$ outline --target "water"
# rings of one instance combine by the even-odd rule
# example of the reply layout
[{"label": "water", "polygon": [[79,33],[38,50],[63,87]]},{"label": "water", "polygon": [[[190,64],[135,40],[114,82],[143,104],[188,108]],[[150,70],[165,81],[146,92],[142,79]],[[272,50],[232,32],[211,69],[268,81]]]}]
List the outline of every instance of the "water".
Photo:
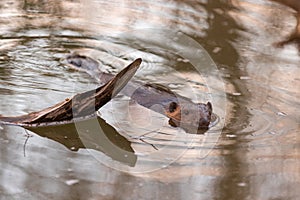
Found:
[{"label": "water", "polygon": [[[191,135],[168,125],[168,119],[131,102],[127,97],[119,96],[100,110],[100,114],[108,123],[103,122],[101,128],[105,127],[113,137],[108,140],[98,130],[84,124],[77,124],[78,133],[74,134],[70,127],[28,131],[18,127],[6,126],[0,128],[1,158],[0,189],[1,199],[192,199],[299,199],[300,165],[299,111],[300,87],[299,52],[295,43],[281,47],[275,46],[293,32],[296,22],[292,10],[268,0],[202,1],[98,1],[34,1],[2,0],[0,6],[0,113],[7,116],[21,115],[47,107],[75,94],[96,87],[97,82],[86,73],[72,70],[61,61],[70,53],[77,52],[90,56],[99,61],[103,70],[114,74],[136,57],[144,58],[142,68],[135,78],[147,82],[164,84],[173,90],[196,101],[204,102],[213,100],[214,111],[220,116],[220,123],[204,135]],[[181,34],[203,46],[216,64],[218,71],[211,65],[202,65],[200,74],[193,68],[195,59],[199,59],[195,46],[177,39]],[[78,135],[83,141],[78,144]],[[218,135],[224,123],[222,134]],[[121,153],[113,154],[120,149]],[[224,82],[225,90],[221,87]]]}]

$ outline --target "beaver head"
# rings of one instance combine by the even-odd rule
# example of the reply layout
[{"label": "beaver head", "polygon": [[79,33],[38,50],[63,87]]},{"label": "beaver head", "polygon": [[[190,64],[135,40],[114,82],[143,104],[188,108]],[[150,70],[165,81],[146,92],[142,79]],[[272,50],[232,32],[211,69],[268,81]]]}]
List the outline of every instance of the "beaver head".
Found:
[{"label": "beaver head", "polygon": [[170,118],[169,122],[172,126],[176,127],[180,127],[190,133],[201,133],[206,130],[207,130],[211,121],[212,110],[212,106],[210,102],[206,104],[201,103],[195,104],[185,104],[184,102],[179,104],[176,102],[171,102],[169,105],[168,109],[166,109],[165,114]]}]

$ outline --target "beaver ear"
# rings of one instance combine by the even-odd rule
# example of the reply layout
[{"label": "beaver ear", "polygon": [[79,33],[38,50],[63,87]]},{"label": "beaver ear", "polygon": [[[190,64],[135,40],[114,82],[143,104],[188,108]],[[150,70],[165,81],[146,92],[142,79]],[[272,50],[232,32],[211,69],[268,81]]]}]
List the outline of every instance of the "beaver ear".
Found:
[{"label": "beaver ear", "polygon": [[206,104],[209,110],[212,111],[212,104],[209,102]]}]

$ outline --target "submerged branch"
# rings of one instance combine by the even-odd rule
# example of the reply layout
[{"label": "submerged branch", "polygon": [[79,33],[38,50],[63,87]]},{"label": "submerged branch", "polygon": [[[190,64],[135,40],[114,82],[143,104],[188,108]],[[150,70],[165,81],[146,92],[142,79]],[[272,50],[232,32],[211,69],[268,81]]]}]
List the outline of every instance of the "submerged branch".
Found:
[{"label": "submerged branch", "polygon": [[2,123],[19,125],[24,127],[33,125],[38,126],[46,123],[53,122],[58,122],[71,121],[75,119],[83,118],[87,116],[92,115],[100,108],[117,95],[133,76],[141,64],[142,60],[140,58],[137,59],[121,71],[108,82],[104,85],[93,90],[88,91],[83,93],[77,94],[72,98],[66,100],[55,105],[37,112],[33,112],[26,115],[19,116],[15,117],[5,117],[0,115],[0,120]]}]

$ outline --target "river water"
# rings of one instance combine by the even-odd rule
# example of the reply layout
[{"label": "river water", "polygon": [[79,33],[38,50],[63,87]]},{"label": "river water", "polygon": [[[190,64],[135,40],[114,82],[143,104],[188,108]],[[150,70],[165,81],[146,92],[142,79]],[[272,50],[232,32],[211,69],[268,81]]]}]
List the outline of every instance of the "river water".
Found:
[{"label": "river water", "polygon": [[[119,95],[99,111],[101,118],[78,124],[29,130],[13,126],[0,126],[0,199],[174,199],[298,199],[300,195],[300,126],[300,87],[299,50],[296,44],[288,44],[282,47],[277,44],[286,39],[294,30],[297,22],[293,10],[283,5],[266,0],[244,0],[156,1],[48,0],[1,0],[0,8],[0,114],[8,116],[16,116],[43,109],[77,93],[96,88],[98,80],[83,71],[76,71],[65,65],[64,58],[74,52],[89,56],[98,61],[103,71],[115,73],[137,57],[142,57],[143,63],[135,79],[148,83],[157,83],[165,85],[174,91],[197,102],[212,102],[215,115],[219,115],[219,122],[203,135],[190,135],[179,128],[169,127],[167,118],[138,105],[125,96]],[[104,132],[93,126],[100,123]]]}]

